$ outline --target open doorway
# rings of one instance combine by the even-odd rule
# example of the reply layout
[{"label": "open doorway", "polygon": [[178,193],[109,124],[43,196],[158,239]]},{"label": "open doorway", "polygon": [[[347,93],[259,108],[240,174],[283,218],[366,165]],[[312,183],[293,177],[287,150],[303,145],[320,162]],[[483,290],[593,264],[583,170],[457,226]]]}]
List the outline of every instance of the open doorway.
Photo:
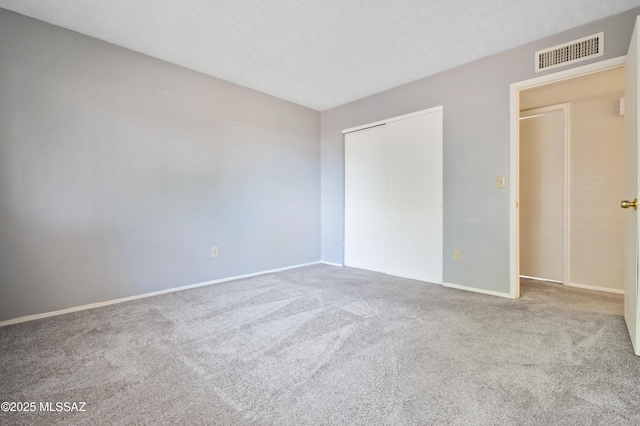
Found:
[{"label": "open doorway", "polygon": [[625,88],[625,73],[624,66],[520,91],[520,174],[519,178],[520,220],[520,276],[558,282],[571,286],[623,294],[624,219],[619,210],[619,200],[625,198],[625,133],[624,112],[620,108]]},{"label": "open doorway", "polygon": [[[562,182],[556,182],[556,187],[560,188],[564,205],[555,211],[563,211],[562,237],[555,233],[560,242],[562,279],[558,279],[557,269],[554,281],[561,281],[566,285],[623,293],[622,266],[615,269],[616,261],[622,262],[623,242],[622,235],[616,235],[625,231],[623,225],[612,232],[607,217],[612,214],[619,219],[619,200],[624,191],[624,166],[614,165],[624,160],[624,117],[619,115],[620,98],[624,97],[624,70],[625,58],[621,57],[513,84],[511,88],[512,140],[512,171],[511,199],[515,201],[511,210],[513,223],[511,245],[517,249],[511,252],[511,297],[520,296],[521,252],[520,238],[523,224],[518,204],[520,200],[520,113],[526,111],[525,116],[531,117],[551,114],[561,103],[568,118],[566,158],[560,162],[564,178]],[[611,138],[611,131],[602,125],[592,118],[588,118],[589,114],[605,114],[607,125],[611,125],[611,120],[617,120],[617,134]],[[600,203],[608,206],[604,209],[595,206],[594,199],[602,199],[603,194],[611,200]],[[614,268],[601,268],[612,260]],[[616,149],[612,149],[611,141],[615,138]],[[616,246],[616,251],[608,249],[612,244]],[[536,119],[532,118],[527,125],[531,125]],[[538,212],[545,206],[537,205]],[[610,161],[613,154],[615,161]]]}]

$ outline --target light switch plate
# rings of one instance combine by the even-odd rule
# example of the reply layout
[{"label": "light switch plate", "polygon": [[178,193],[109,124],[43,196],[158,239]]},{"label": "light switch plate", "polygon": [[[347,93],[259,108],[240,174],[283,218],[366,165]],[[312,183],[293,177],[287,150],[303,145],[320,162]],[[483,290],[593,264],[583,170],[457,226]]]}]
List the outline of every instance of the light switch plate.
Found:
[{"label": "light switch plate", "polygon": [[497,188],[506,188],[506,177],[504,176],[499,176],[497,179]]}]

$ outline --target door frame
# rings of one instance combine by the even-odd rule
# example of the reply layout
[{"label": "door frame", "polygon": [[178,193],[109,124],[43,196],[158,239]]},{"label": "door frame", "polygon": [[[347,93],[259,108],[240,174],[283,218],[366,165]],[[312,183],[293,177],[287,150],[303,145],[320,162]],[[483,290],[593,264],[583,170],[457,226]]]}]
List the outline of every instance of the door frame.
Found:
[{"label": "door frame", "polygon": [[624,66],[626,62],[626,55],[545,75],[510,84],[510,169],[511,183],[509,191],[509,230],[510,246],[509,255],[510,283],[509,296],[513,298],[520,298],[520,290],[519,233],[519,216],[518,211],[519,189],[519,134],[520,100],[520,90],[541,86]]},{"label": "door frame", "polygon": [[[563,111],[563,195],[562,199],[563,205],[563,262],[562,285],[569,285],[570,281],[570,265],[569,261],[570,249],[570,224],[569,220],[570,214],[570,182],[569,178],[570,174],[570,103],[567,102],[543,107],[538,107],[526,110],[520,111],[520,115],[524,112],[541,115],[548,112],[559,111]],[[518,160],[518,188],[520,183],[519,168],[519,157]],[[518,151],[521,142],[518,138]],[[524,119],[520,116],[519,120]],[[518,215],[518,223],[519,221],[519,213]],[[518,236],[518,244],[519,242],[519,234]]]}]

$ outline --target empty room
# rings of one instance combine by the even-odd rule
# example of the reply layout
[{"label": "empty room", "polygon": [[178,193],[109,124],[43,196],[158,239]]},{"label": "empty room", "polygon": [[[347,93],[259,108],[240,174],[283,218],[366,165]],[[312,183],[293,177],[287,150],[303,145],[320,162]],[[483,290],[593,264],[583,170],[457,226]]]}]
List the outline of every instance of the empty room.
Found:
[{"label": "empty room", "polygon": [[168,0],[94,1],[0,0],[0,424],[430,425],[559,424],[640,425],[640,335],[638,253],[640,46],[640,0],[522,1],[369,0],[329,1]]}]

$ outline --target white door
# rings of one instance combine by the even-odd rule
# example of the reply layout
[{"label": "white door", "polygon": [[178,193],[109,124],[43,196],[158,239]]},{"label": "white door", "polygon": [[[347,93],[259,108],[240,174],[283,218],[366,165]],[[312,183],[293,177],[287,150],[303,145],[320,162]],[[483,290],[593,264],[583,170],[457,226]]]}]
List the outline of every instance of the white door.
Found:
[{"label": "white door", "polygon": [[345,242],[344,263],[348,266],[380,272],[385,272],[386,268],[385,260],[386,252],[386,216],[384,207],[386,203],[385,126],[382,125],[345,134]]},{"label": "white door", "polygon": [[442,106],[387,120],[374,127],[345,130],[345,265],[429,282],[442,283],[443,211],[443,172],[442,163],[443,119]]},{"label": "white door", "polygon": [[524,276],[560,282],[564,282],[564,236],[565,196],[564,192],[565,180],[564,172],[565,154],[565,110],[563,106],[524,111],[521,113],[520,128],[520,274]]},{"label": "white door", "polygon": [[[626,194],[631,201],[639,197],[638,172],[639,135],[638,130],[638,101],[640,97],[638,90],[639,73],[638,60],[639,56],[638,29],[640,17],[636,21],[626,60],[627,80],[626,97],[627,149],[626,153],[627,169]],[[638,335],[640,328],[638,324],[639,317],[637,313],[638,305],[638,214],[634,208],[627,208],[626,214],[625,236],[625,320],[636,355],[640,355],[640,339]]]},{"label": "white door", "polygon": [[442,109],[430,113],[393,121],[387,124],[387,255],[387,274],[436,283],[442,283],[443,217],[443,186]]}]

